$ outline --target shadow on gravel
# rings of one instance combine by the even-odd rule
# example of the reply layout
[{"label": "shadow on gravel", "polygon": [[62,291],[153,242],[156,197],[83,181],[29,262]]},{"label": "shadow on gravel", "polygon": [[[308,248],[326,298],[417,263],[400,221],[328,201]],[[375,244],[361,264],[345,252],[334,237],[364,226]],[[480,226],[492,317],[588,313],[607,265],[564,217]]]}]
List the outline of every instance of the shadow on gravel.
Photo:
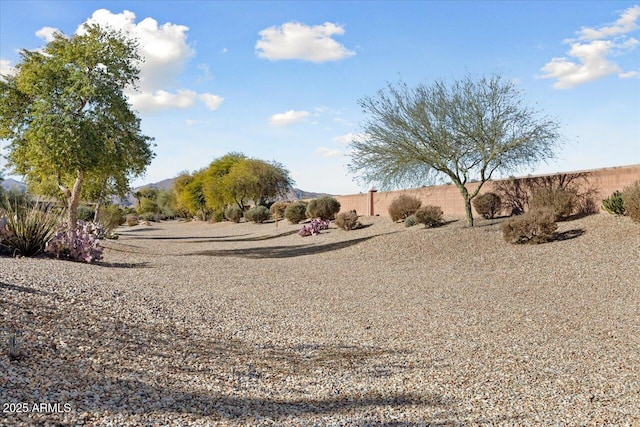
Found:
[{"label": "shadow on gravel", "polygon": [[[453,399],[430,393],[375,388],[370,372],[397,362],[402,369],[392,375],[410,375],[430,361],[405,360],[412,353],[373,346],[312,344],[295,346],[258,344],[214,335],[204,335],[172,321],[158,323],[145,321],[122,322],[116,309],[106,306],[101,310],[78,305],[78,317],[67,318],[65,311],[76,305],[48,310],[47,319],[59,327],[48,333],[39,333],[33,321],[30,327],[38,339],[24,340],[24,358],[10,362],[0,357],[0,370],[11,373],[0,386],[0,400],[7,402],[31,402],[35,396],[51,401],[71,404],[71,413],[47,413],[46,420],[52,425],[168,425],[166,416],[188,424],[189,419],[206,417],[207,422],[229,421],[250,426],[258,420],[304,423],[307,416],[324,416],[358,422],[353,425],[396,426],[474,424],[478,419],[471,419],[461,404]],[[363,390],[351,390],[339,380],[334,387],[318,392],[327,376],[361,378],[350,385],[363,386]],[[9,414],[9,425],[39,425],[32,413]],[[415,413],[416,421],[399,422],[384,415],[387,410],[401,411],[408,408]],[[37,370],[39,366],[56,366],[55,375],[49,377]],[[483,424],[492,424],[505,419],[482,417]],[[425,419],[424,414],[439,414],[435,420]],[[29,307],[39,313],[43,307]],[[316,396],[306,398],[315,388]],[[83,319],[82,327],[77,326],[78,319]],[[158,315],[171,315],[161,310]]]},{"label": "shadow on gravel", "polygon": [[0,290],[4,289],[19,292],[32,294],[47,295],[51,295],[49,292],[43,291],[36,289],[28,287],[0,282]]},{"label": "shadow on gravel", "polygon": [[138,268],[151,268],[151,263],[147,262],[128,263],[118,262],[99,262],[94,265],[102,266],[100,267],[115,268],[129,269]]},{"label": "shadow on gravel", "polygon": [[288,258],[317,254],[341,249],[355,245],[371,239],[375,236],[371,236],[340,242],[318,245],[273,246],[223,250],[207,250],[194,252],[182,255],[189,256],[195,255],[202,256],[236,257],[255,259]]},{"label": "shadow on gravel", "polygon": [[[189,240],[202,239],[202,236],[176,236],[172,237],[152,236],[143,236],[133,233],[123,233],[122,236],[135,237],[146,240],[165,240],[169,241],[178,240]],[[207,240],[200,240],[200,242],[216,242],[221,240],[219,239],[225,239],[231,237],[236,237],[239,235],[225,235],[219,236],[207,237]],[[247,235],[246,233],[242,235]],[[197,241],[194,241],[195,244]]]},{"label": "shadow on gravel", "polygon": [[561,241],[570,240],[581,236],[585,234],[587,230],[583,229],[573,229],[564,232],[558,233],[555,236],[552,240],[553,241]]},{"label": "shadow on gravel", "polygon": [[[226,238],[223,240],[215,240],[217,242],[251,242],[269,240],[287,236],[297,234],[299,230],[293,230],[275,235],[266,235],[254,237],[244,238],[231,238],[233,239]],[[189,243],[206,243],[213,242],[214,240],[196,240]],[[229,235],[224,237],[230,237]]]}]

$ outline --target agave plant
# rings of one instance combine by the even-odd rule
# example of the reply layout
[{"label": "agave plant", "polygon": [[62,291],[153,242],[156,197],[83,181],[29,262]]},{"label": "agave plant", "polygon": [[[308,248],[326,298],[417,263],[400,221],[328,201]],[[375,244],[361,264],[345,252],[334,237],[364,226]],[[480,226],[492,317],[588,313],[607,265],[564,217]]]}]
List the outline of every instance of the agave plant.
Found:
[{"label": "agave plant", "polygon": [[7,204],[7,205],[0,213],[3,218],[0,222],[0,242],[3,246],[7,247],[15,253],[27,257],[39,255],[43,252],[48,241],[52,238],[62,221],[63,212],[57,208],[49,207],[40,207],[36,204],[29,207],[25,206]]}]

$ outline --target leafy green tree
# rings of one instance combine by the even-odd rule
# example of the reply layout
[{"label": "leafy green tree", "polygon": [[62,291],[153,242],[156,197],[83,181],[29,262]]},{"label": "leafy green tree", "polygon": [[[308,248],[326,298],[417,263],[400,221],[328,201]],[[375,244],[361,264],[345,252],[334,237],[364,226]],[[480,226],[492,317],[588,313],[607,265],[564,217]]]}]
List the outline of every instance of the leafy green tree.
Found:
[{"label": "leafy green tree", "polygon": [[204,169],[191,174],[184,172],[175,179],[173,189],[176,195],[176,202],[178,210],[183,210],[187,212],[192,216],[198,216],[205,222],[211,212],[207,205],[204,191],[205,171]]},{"label": "leafy green tree", "polygon": [[243,153],[231,152],[213,161],[204,172],[204,184],[203,191],[206,201],[207,207],[212,210],[218,210],[223,209],[229,204],[234,202],[233,197],[228,187],[228,183],[225,178],[231,171],[234,166],[247,158]]},{"label": "leafy green tree", "polygon": [[293,181],[288,172],[282,165],[276,162],[268,162],[257,159],[244,159],[233,166],[228,175],[225,177],[223,182],[225,190],[228,195],[238,206],[243,207],[249,200],[253,201],[255,205],[263,205],[270,200],[274,199],[279,195],[283,195],[292,188]]},{"label": "leafy green tree", "polygon": [[[410,89],[406,84],[390,85],[375,96],[362,98],[359,102],[364,111],[370,117],[363,127],[367,137],[351,142],[352,151],[349,169],[366,183],[378,183],[382,188],[394,188],[403,185],[423,185],[439,176],[448,176],[459,190],[464,200],[468,227],[473,225],[472,200],[496,171],[508,171],[524,166],[531,166],[554,156],[553,149],[559,139],[559,124],[554,120],[540,116],[538,112],[524,105],[523,97],[513,82],[497,75],[475,81],[470,75],[449,85],[442,81],[437,81],[429,86],[422,84]],[[478,186],[472,192],[466,185],[476,179]]]},{"label": "leafy green tree", "polygon": [[71,230],[75,230],[77,219],[77,207],[82,195],[83,184],[91,182],[100,183],[110,180],[117,186],[125,185],[130,179],[142,174],[153,158],[150,138],[141,134],[140,121],[131,109],[123,92],[125,88],[135,86],[139,73],[138,64],[140,60],[135,43],[119,33],[101,28],[95,25],[86,25],[81,33],[68,37],[60,33],[40,51],[22,51],[16,74],[0,79],[0,137],[9,140],[8,155],[9,165],[14,173],[26,176],[28,183],[49,186],[54,182],[68,203],[68,224]]}]

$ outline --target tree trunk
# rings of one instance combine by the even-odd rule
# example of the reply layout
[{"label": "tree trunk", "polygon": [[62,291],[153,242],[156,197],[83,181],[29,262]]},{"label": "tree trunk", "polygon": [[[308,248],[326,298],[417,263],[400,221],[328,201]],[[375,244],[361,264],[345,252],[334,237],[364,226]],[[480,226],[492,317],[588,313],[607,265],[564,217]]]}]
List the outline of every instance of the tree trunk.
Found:
[{"label": "tree trunk", "polygon": [[103,200],[105,196],[107,181],[105,180],[101,189],[101,192],[96,204],[95,212],[93,221],[97,223],[99,219],[99,212],[102,206]]},{"label": "tree trunk", "polygon": [[84,171],[78,170],[75,182],[72,190],[69,197],[68,204],[68,216],[67,223],[69,230],[69,234],[74,242],[76,237],[77,219],[77,210],[80,199],[82,186],[84,177]]},{"label": "tree trunk", "polygon": [[473,227],[473,216],[471,206],[471,200],[472,196],[469,193],[466,187],[461,183],[455,183],[461,193],[463,197],[465,205],[466,223],[467,227]]}]

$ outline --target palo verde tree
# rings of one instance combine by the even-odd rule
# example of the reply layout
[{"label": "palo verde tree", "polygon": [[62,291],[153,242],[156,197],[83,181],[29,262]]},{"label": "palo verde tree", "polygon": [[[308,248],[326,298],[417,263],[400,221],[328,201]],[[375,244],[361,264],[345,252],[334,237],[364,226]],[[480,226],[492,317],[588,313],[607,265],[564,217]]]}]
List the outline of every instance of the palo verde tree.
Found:
[{"label": "palo verde tree", "polygon": [[68,203],[68,225],[71,233],[76,233],[77,209],[85,182],[97,186],[110,181],[117,187],[142,174],[153,158],[150,138],[141,134],[139,119],[131,109],[123,92],[127,87],[134,87],[139,75],[137,44],[120,33],[103,29],[95,25],[86,25],[81,32],[69,37],[59,33],[40,51],[23,50],[15,75],[7,75],[0,79],[0,137],[9,140],[8,155],[9,165],[14,173],[26,176],[28,182],[44,185],[54,183]]},{"label": "palo verde tree", "polygon": [[[525,105],[522,95],[513,82],[498,75],[477,80],[469,76],[449,84],[442,81],[410,88],[405,84],[389,85],[374,96],[359,100],[360,105],[369,118],[363,127],[367,137],[351,142],[352,151],[349,169],[365,182],[378,184],[383,188],[396,188],[402,185],[424,185],[439,177],[449,177],[459,190],[464,200],[468,227],[473,225],[471,202],[483,185],[497,171],[503,172],[534,164],[554,157],[553,149],[559,140],[558,123]],[[471,191],[467,186],[473,180],[478,180],[477,186]]]}]

